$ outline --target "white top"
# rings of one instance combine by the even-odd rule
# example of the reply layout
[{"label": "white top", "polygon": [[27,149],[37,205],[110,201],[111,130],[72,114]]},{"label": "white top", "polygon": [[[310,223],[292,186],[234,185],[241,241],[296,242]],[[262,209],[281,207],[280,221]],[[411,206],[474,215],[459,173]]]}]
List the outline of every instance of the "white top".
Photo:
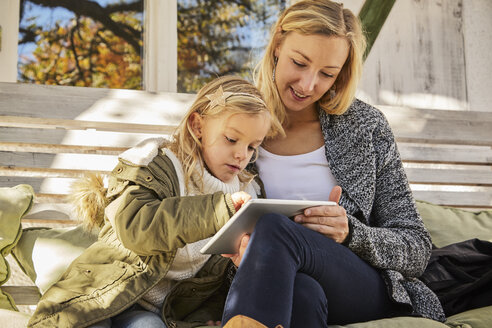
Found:
[{"label": "white top", "polygon": [[319,200],[328,201],[330,190],[338,184],[330,169],[325,155],[324,146],[320,148],[308,153],[298,155],[284,156],[271,153],[260,146],[259,156],[256,162],[260,177],[264,185],[267,198],[286,199]]}]

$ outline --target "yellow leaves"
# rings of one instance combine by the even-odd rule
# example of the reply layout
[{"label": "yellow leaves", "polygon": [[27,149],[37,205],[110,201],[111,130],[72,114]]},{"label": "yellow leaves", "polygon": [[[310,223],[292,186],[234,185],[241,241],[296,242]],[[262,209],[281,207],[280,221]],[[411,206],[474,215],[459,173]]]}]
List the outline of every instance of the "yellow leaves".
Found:
[{"label": "yellow leaves", "polygon": [[[98,23],[87,17],[81,17],[77,22],[73,20],[64,26],[58,24],[51,30],[38,32],[40,37],[36,44],[32,59],[24,59],[18,68],[25,81],[44,84],[56,84],[99,87],[140,89],[142,82],[142,62],[140,56],[131,46]],[[139,19],[122,14],[117,17],[119,21],[129,24],[136,30],[141,30],[141,23]]]}]

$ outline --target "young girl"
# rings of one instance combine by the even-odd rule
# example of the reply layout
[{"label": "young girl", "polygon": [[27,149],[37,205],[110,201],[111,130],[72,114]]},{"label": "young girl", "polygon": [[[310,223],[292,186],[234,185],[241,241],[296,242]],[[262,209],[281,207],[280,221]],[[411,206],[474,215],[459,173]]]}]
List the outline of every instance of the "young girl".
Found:
[{"label": "young girl", "polygon": [[209,238],[216,233],[245,201],[257,195],[251,183],[253,176],[244,170],[267,134],[277,129],[259,91],[250,83],[237,77],[223,77],[210,82],[200,90],[194,103],[184,118],[170,142],[159,138],[146,140],[119,156],[119,163],[112,172],[106,196],[111,202],[104,208],[104,221],[97,241],[72,263],[60,280],[43,295],[29,323],[30,327],[170,327],[177,327],[184,321],[199,325],[220,320],[228,287],[228,276],[233,268],[230,260],[219,256],[202,255],[199,251]]}]

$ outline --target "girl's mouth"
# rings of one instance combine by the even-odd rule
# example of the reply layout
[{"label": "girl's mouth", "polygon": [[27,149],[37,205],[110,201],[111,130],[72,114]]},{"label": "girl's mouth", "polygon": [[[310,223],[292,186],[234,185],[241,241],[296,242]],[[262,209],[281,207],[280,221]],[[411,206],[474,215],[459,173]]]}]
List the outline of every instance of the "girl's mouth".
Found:
[{"label": "girl's mouth", "polygon": [[241,169],[240,167],[235,165],[227,164],[227,165],[231,170],[236,171],[240,171]]}]

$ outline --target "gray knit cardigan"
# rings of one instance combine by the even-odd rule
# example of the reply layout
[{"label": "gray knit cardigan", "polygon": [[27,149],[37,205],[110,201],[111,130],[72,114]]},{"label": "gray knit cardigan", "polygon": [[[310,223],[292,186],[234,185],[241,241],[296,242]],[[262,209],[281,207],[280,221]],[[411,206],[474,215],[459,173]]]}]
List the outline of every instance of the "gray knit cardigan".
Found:
[{"label": "gray knit cardigan", "polygon": [[359,100],[355,100],[348,110],[342,115],[329,115],[320,110],[320,120],[325,142],[325,153],[332,172],[343,190],[340,205],[346,209],[351,229],[351,235],[347,245],[353,252],[380,271],[387,285],[389,294],[396,302],[411,305],[413,309],[413,314],[441,321],[445,320],[444,312],[436,295],[417,278],[424,272],[431,253],[431,241],[429,233],[424,226],[415,204],[392,132],[384,115],[377,109]]}]

